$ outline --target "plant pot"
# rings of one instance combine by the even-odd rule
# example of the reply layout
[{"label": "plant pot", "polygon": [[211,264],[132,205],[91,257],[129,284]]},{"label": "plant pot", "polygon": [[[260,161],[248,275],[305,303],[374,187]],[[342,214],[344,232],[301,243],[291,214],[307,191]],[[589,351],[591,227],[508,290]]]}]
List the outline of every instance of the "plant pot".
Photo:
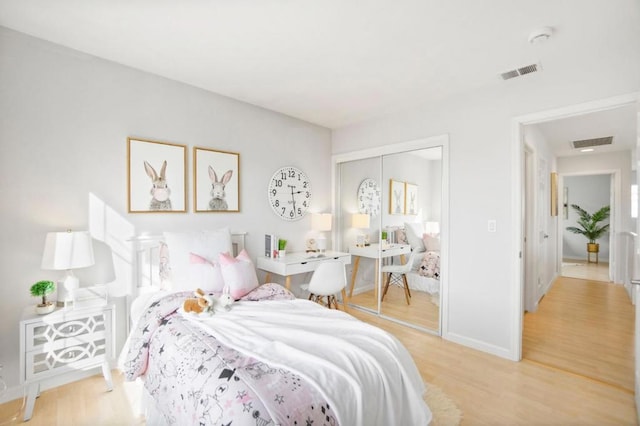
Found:
[{"label": "plant pot", "polygon": [[587,249],[588,253],[598,253],[599,251],[599,244],[597,243],[587,243]]},{"label": "plant pot", "polygon": [[50,313],[55,309],[55,303],[51,302],[47,302],[47,304],[43,305],[42,304],[38,304],[35,308],[37,314],[42,315]]}]

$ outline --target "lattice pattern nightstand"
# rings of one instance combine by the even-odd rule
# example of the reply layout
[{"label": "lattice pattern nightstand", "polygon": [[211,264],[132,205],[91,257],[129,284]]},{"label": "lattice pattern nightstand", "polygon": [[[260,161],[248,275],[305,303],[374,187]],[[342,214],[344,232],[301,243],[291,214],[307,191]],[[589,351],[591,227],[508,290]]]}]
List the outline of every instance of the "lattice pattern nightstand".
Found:
[{"label": "lattice pattern nightstand", "polygon": [[78,370],[84,370],[101,366],[108,390],[112,390],[112,380],[109,362],[115,357],[114,340],[114,305],[108,305],[78,309],[58,309],[49,315],[36,315],[32,306],[25,309],[20,325],[20,379],[28,388],[24,420],[29,420],[32,415],[35,399],[39,394],[41,380]]}]

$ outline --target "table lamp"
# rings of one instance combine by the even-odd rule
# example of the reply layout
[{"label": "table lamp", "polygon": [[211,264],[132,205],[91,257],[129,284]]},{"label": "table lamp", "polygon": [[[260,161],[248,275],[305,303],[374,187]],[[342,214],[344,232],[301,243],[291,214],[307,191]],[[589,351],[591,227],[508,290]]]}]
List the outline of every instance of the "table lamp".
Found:
[{"label": "table lamp", "polygon": [[41,267],[42,269],[51,270],[66,270],[66,274],[63,280],[58,283],[58,304],[64,306],[73,301],[73,292],[79,288],[79,280],[73,273],[73,269],[81,268],[90,266],[94,264],[93,242],[89,233],[85,231],[77,232],[69,231],[65,232],[51,232],[47,234],[45,244]]},{"label": "table lamp", "polygon": [[433,222],[429,221],[425,223],[425,233],[431,236],[435,236],[439,235],[440,231],[440,229],[439,222]]},{"label": "table lamp", "polygon": [[316,246],[321,255],[326,251],[327,247],[327,240],[324,232],[331,230],[332,224],[332,215],[328,213],[317,213],[312,215],[312,228],[318,232],[316,239]]},{"label": "table lamp", "polygon": [[[370,218],[369,214],[362,214],[358,213],[352,215],[352,227],[359,229],[369,229],[370,225]],[[356,247],[363,247],[366,245],[367,237],[366,233],[364,232],[357,235],[356,240]]]}]

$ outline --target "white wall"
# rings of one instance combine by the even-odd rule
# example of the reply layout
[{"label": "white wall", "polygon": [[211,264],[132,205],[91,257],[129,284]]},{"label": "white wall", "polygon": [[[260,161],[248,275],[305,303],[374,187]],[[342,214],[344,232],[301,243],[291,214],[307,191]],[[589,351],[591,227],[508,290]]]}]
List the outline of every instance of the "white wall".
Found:
[{"label": "white wall", "polygon": [[[74,51],[0,28],[0,218],[0,272],[1,276],[0,293],[0,361],[4,366],[3,375],[10,388],[18,385],[19,349],[18,323],[23,309],[36,303],[27,290],[38,279],[56,279],[61,273],[40,270],[45,234],[51,230],[88,229],[90,197],[94,208],[136,232],[158,233],[164,230],[178,230],[228,227],[248,232],[248,249],[253,258],[261,253],[264,233],[273,233],[290,241],[289,250],[303,250],[305,235],[311,227],[309,214],[299,222],[283,222],[272,213],[267,202],[266,188],[269,178],[278,167],[289,165],[297,166],[306,172],[313,184],[312,211],[330,211],[331,132],[327,129]],[[127,214],[126,138],[132,136],[188,145],[188,214]],[[194,145],[240,153],[241,213],[192,213],[191,150]],[[122,304],[120,300],[119,314],[122,321]]]},{"label": "white wall", "polygon": [[[512,163],[514,144],[512,129],[514,117],[637,91],[639,87],[640,58],[629,58],[629,63],[624,67],[613,69],[595,66],[579,78],[563,74],[563,70],[550,70],[508,81],[497,89],[481,90],[425,105],[333,131],[333,150],[335,154],[448,133],[450,144],[449,227],[449,271],[443,271],[449,278],[448,304],[450,313],[443,323],[443,337],[505,357],[518,357],[517,333],[513,319],[518,314],[514,294],[519,291],[519,283],[513,279],[521,265],[511,263],[520,248],[511,240],[519,231],[519,214],[513,209],[521,204],[513,196],[512,180],[519,165]],[[487,220],[497,220],[497,233],[487,233]]]}]

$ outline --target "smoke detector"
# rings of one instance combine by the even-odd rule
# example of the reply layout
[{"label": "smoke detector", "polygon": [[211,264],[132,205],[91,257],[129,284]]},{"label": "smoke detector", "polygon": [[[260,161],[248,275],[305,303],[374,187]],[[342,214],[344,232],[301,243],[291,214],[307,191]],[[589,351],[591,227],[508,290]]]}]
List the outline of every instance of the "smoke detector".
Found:
[{"label": "smoke detector", "polygon": [[536,29],[531,32],[528,38],[529,43],[535,44],[543,42],[550,38],[553,33],[553,29],[550,27],[541,27]]}]

